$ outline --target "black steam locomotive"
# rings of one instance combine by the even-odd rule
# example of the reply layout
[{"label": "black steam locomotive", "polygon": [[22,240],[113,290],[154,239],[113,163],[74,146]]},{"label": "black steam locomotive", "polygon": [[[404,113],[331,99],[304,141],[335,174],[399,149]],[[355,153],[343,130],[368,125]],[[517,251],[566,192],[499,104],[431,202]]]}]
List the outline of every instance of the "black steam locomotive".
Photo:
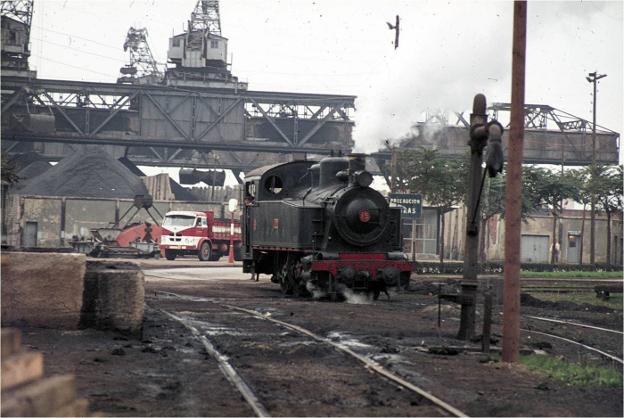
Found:
[{"label": "black steam locomotive", "polygon": [[391,207],[380,193],[369,187],[373,179],[371,174],[365,170],[363,155],[352,155],[348,157],[328,157],[319,161],[296,161],[259,168],[246,174],[243,216],[243,272],[271,274],[273,282],[279,283],[284,293],[304,295],[315,290],[326,292],[333,300],[346,289],[368,292],[375,298],[389,287],[407,287],[412,268],[402,250],[400,208]]}]

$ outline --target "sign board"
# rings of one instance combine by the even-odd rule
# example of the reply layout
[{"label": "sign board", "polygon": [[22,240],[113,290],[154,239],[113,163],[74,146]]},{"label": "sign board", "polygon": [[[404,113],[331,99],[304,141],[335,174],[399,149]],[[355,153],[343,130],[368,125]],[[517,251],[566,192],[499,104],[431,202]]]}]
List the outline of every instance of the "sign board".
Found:
[{"label": "sign board", "polygon": [[234,198],[233,198],[228,201],[228,211],[231,212],[235,212],[238,208],[238,200]]},{"label": "sign board", "polygon": [[395,204],[402,208],[401,213],[403,218],[417,218],[421,217],[422,209],[422,202],[421,195],[416,193],[389,193],[389,200],[391,204]]}]

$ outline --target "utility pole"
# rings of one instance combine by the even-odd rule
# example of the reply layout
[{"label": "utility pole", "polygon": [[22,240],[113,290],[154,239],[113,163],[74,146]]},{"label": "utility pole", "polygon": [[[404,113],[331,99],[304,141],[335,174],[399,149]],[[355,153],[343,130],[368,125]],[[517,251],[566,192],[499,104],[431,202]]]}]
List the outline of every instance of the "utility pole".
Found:
[{"label": "utility pole", "polygon": [[[594,180],[596,169],[596,114],[597,88],[598,80],[607,76],[606,74],[599,74],[595,71],[587,75],[586,79],[589,83],[593,83],[593,114],[592,137],[592,155],[591,176],[591,180]],[[595,216],[596,196],[593,187],[591,189],[591,203],[590,226],[590,264],[595,264]]]},{"label": "utility pole", "polygon": [[517,362],[519,352],[520,300],[520,251],[521,229],[522,185],[522,171],[523,149],[525,81],[526,37],[527,1],[515,0],[514,5],[513,38],[512,51],[512,80],[510,130],[507,167],[506,190],[504,284],[503,329],[503,336],[502,359],[506,362]]}]

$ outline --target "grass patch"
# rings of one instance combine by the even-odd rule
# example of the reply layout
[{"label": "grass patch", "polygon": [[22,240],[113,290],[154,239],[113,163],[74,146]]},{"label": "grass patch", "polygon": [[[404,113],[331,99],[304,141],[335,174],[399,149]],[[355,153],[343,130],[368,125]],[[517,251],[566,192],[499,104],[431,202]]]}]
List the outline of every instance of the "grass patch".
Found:
[{"label": "grass patch", "polygon": [[598,306],[604,306],[616,310],[622,311],[624,307],[623,299],[624,300],[623,294],[619,293],[613,293],[608,300],[604,300],[597,297],[594,291],[584,291],[565,293],[552,293],[532,292],[529,290],[522,290],[543,301],[562,302],[566,301],[569,302],[573,302],[579,304],[588,304]]},{"label": "grass patch", "polygon": [[530,271],[521,271],[521,277],[524,278],[599,278],[603,279],[610,278],[616,278],[620,279],[624,276],[622,271],[546,271],[542,272]]},{"label": "grass patch", "polygon": [[577,386],[595,386],[622,387],[622,373],[618,370],[606,367],[571,363],[565,360],[546,355],[528,355],[524,356],[520,356],[521,363],[531,370],[540,374]]}]

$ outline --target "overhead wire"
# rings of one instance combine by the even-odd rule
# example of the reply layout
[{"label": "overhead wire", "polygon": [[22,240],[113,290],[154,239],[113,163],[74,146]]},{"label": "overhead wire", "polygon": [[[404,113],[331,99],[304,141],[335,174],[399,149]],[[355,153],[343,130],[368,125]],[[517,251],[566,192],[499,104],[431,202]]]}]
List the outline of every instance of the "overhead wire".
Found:
[{"label": "overhead wire", "polygon": [[50,32],[66,36],[70,38],[74,38],[79,39],[86,41],[118,51],[121,48],[118,46],[114,46],[107,44],[91,39],[72,34],[65,32],[59,31],[34,24],[30,26],[40,29],[44,31]]},{"label": "overhead wire", "polygon": [[[31,38],[31,39],[43,42],[49,44],[71,49],[78,52],[96,56],[112,60],[119,62],[125,63],[128,61],[117,58],[88,51],[70,45],[66,45],[59,43],[40,38]],[[121,48],[117,49],[120,50]]]},{"label": "overhead wire", "polygon": [[112,77],[110,73],[105,73],[79,66],[77,66],[60,61],[48,58],[43,56],[39,56],[38,58],[47,61],[73,68],[78,69],[96,74],[102,75],[108,77]]}]

